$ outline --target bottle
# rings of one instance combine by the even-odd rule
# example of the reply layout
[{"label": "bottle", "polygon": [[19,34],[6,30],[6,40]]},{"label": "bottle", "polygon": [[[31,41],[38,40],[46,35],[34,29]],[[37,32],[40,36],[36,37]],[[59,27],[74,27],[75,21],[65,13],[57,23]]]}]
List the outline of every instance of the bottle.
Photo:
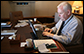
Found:
[{"label": "bottle", "polygon": [[34,18],[34,24],[38,23],[37,22],[37,18]]}]

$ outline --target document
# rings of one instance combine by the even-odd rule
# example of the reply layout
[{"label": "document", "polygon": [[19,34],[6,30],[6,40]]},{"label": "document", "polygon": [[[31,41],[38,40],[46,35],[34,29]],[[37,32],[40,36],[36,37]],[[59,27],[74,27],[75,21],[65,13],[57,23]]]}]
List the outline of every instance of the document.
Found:
[{"label": "document", "polygon": [[20,47],[26,47],[24,46],[28,43],[24,42],[21,42],[20,45]]},{"label": "document", "polygon": [[21,22],[23,23],[18,23],[18,24],[14,26],[16,27],[23,27],[29,24],[25,22]]},{"label": "document", "polygon": [[17,21],[23,23],[24,22],[28,22],[28,20],[19,20]]},{"label": "document", "polygon": [[13,35],[18,31],[16,30],[2,30],[1,33],[1,35]]},{"label": "document", "polygon": [[[18,22],[24,23],[25,22],[30,22],[27,20],[18,20]],[[32,21],[34,20],[30,19],[31,22],[34,22]]]},{"label": "document", "polygon": [[33,40],[34,44],[34,49],[37,49],[38,46],[44,43],[45,44],[49,44],[49,45],[53,44],[57,45],[54,47],[49,47],[54,49],[55,47],[56,49],[59,48],[56,43],[53,39],[36,39],[38,40]]},{"label": "document", "polygon": [[46,47],[44,43],[38,46],[39,53],[40,52],[41,53],[45,53],[49,51]]},{"label": "document", "polygon": [[[56,42],[52,39],[36,39],[38,40],[33,40],[34,44],[34,49],[38,49],[40,53],[70,53],[68,52],[62,52],[64,51],[54,52],[53,50],[53,52],[49,49],[58,49],[59,48]],[[54,47],[50,48],[48,48],[44,45],[46,44],[50,44],[48,45],[55,44],[57,46],[53,48]]]},{"label": "document", "polygon": [[16,35],[13,35],[7,38],[11,40],[12,39],[16,40],[15,39]]}]

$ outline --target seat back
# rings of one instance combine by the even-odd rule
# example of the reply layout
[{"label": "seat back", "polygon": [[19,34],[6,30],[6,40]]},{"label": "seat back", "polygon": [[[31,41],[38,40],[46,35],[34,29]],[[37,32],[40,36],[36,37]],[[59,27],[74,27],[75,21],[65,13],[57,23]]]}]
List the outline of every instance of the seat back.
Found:
[{"label": "seat back", "polygon": [[14,23],[12,24],[19,22],[17,21],[23,19],[23,15],[22,11],[13,11],[9,13],[11,23]]},{"label": "seat back", "polygon": [[81,16],[76,16],[82,23],[83,25],[83,17]]},{"label": "seat back", "polygon": [[54,21],[56,24],[59,20],[60,19],[57,12],[55,12],[55,16]]},{"label": "seat back", "polygon": [[[82,26],[83,24],[83,17],[81,16],[75,16],[82,22]],[[82,44],[83,42],[83,30],[82,32]]]}]

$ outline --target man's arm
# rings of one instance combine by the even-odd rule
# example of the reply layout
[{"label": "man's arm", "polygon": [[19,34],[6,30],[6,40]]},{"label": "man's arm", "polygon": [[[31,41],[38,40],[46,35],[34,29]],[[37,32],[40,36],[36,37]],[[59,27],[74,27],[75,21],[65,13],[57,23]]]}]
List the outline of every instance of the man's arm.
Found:
[{"label": "man's arm", "polygon": [[68,44],[72,41],[73,37],[76,36],[76,33],[78,29],[78,24],[76,23],[74,23],[71,25],[66,26],[69,27],[65,30],[66,29],[63,30],[61,35],[58,35],[54,34],[54,36],[52,38],[57,40],[67,45]]}]

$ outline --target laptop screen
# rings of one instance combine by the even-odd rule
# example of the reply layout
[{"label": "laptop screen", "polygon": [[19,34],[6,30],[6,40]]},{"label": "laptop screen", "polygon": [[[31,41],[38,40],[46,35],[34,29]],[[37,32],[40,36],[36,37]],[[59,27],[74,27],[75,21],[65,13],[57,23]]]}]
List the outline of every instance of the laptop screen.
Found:
[{"label": "laptop screen", "polygon": [[37,35],[34,27],[31,21],[29,20],[30,27],[31,27],[35,36],[37,37]]}]

